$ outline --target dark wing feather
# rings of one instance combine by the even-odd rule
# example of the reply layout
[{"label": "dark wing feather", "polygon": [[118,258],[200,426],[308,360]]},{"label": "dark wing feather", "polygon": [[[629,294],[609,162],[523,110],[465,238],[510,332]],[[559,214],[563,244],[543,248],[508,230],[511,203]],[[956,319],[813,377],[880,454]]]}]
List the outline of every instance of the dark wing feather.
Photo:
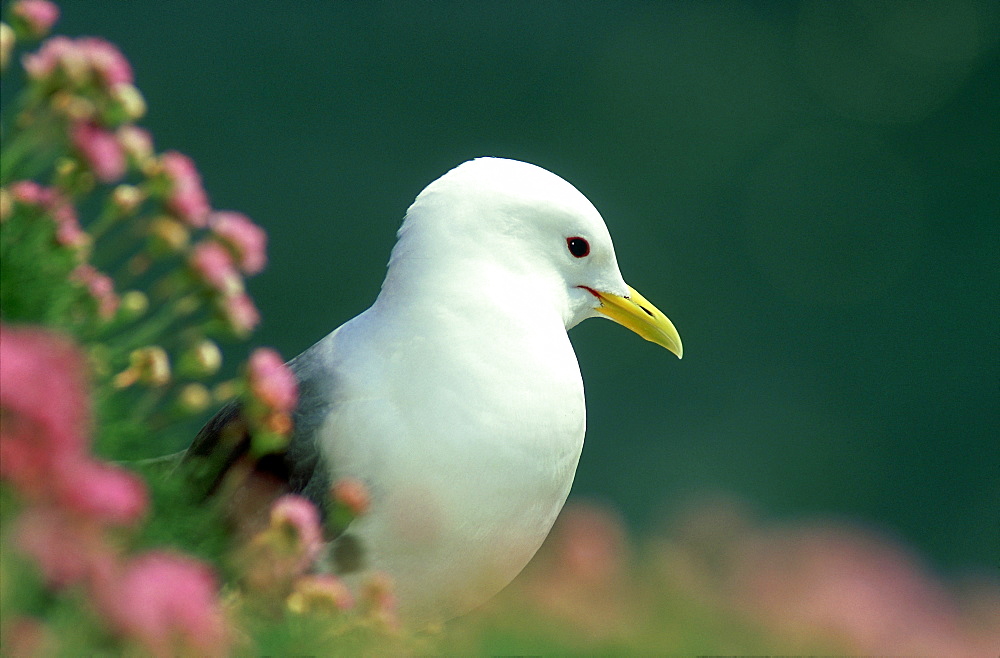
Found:
[{"label": "dark wing feather", "polygon": [[288,363],[299,383],[299,400],[293,416],[294,430],[286,450],[253,459],[250,453],[250,434],[240,401],[232,401],[220,410],[198,433],[184,457],[185,470],[206,496],[215,493],[233,468],[239,464],[246,464],[252,476],[269,478],[280,485],[281,490],[303,495],[311,499],[324,512],[330,484],[330,475],[316,444],[317,434],[333,405],[336,376],[317,344]]}]

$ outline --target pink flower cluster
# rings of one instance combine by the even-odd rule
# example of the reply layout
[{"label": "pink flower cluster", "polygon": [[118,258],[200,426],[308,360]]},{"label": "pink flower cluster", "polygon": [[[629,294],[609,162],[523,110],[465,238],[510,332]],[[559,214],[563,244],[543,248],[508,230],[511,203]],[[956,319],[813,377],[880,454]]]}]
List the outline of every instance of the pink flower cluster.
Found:
[{"label": "pink flower cluster", "polygon": [[130,63],[113,45],[100,38],[88,37],[73,39],[61,36],[56,36],[46,41],[38,52],[24,56],[23,65],[28,75],[32,80],[56,84],[60,82],[60,78],[78,87],[90,84],[97,84],[109,91],[118,85],[133,84],[133,73]]},{"label": "pink flower cluster", "polygon": [[832,525],[818,525],[753,533],[741,542],[735,555],[733,579],[737,605],[772,631],[804,647],[808,638],[826,637],[860,655],[986,655],[1000,648],[1000,618],[991,629],[968,628],[956,599],[941,582],[931,577],[911,554],[883,538],[861,529]]},{"label": "pink flower cluster", "polygon": [[145,491],[141,480],[121,469],[95,460],[86,453],[89,418],[84,365],[78,352],[67,340],[40,330],[0,327],[0,402],[5,412],[0,444],[0,476],[12,482],[26,498],[36,503],[68,510],[99,523],[126,524],[135,522],[146,509]]},{"label": "pink flower cluster", "polygon": [[88,263],[81,263],[71,274],[71,278],[85,287],[96,302],[99,316],[106,320],[113,317],[117,311],[120,303],[119,297],[115,291],[113,280],[107,275],[99,271]]},{"label": "pink flower cluster", "polygon": [[268,348],[258,348],[250,356],[247,366],[247,374],[250,391],[254,398],[273,412],[288,413],[293,412],[297,399],[297,381],[294,374],[275,350]]},{"label": "pink flower cluster", "polygon": [[246,376],[248,397],[246,411],[253,435],[254,449],[260,454],[266,454],[282,448],[286,445],[293,427],[292,414],[296,406],[298,395],[298,384],[295,375],[276,351],[269,348],[258,348],[251,354],[246,367]]},{"label": "pink flower cluster", "polygon": [[0,479],[14,486],[23,504],[13,535],[16,547],[35,561],[47,584],[55,590],[77,585],[89,591],[95,608],[113,630],[157,656],[171,656],[181,649],[205,655],[221,655],[228,641],[225,620],[216,599],[214,580],[204,566],[185,557],[155,552],[126,559],[106,536],[108,528],[133,526],[145,515],[149,503],[143,481],[124,469],[96,459],[89,454],[89,404],[84,359],[76,347],[63,337],[36,328],[13,328],[0,323]]},{"label": "pink flower cluster", "polygon": [[267,236],[264,230],[255,224],[243,214],[231,211],[219,211],[211,214],[209,218],[209,225],[214,236],[229,249],[235,259],[237,267],[245,274],[251,276],[261,272],[267,263],[266,254]]},{"label": "pink flower cluster", "polygon": [[145,103],[139,91],[134,87],[131,65],[115,46],[99,38],[70,39],[59,35],[46,41],[36,53],[25,55],[23,62],[29,79],[43,88],[52,108],[69,122],[69,142],[81,160],[100,182],[109,183],[119,180],[128,172],[128,140],[135,136],[128,131],[114,131],[115,127],[140,117],[145,111]]},{"label": "pink flower cluster", "polygon": [[294,584],[298,579],[311,570],[323,546],[323,534],[318,512],[310,501],[298,495],[283,495],[275,500],[271,506],[268,525],[250,539],[241,554],[244,582],[248,589],[262,596],[282,599],[290,593]]},{"label": "pink flower cluster", "polygon": [[116,135],[92,121],[80,121],[73,125],[70,132],[71,140],[74,146],[80,153],[98,180],[108,183],[117,181],[123,177],[127,170],[127,163],[124,151]]},{"label": "pink flower cluster", "polygon": [[33,181],[27,180],[14,182],[10,186],[10,192],[14,202],[48,215],[56,224],[56,240],[60,245],[77,249],[86,248],[90,243],[89,236],[83,231],[79,223],[75,209],[71,202],[62,195],[58,189],[43,186]]},{"label": "pink flower cluster", "polygon": [[193,161],[187,156],[175,151],[168,151],[160,157],[159,164],[167,184],[166,205],[171,212],[194,228],[203,228],[207,226],[208,216],[211,209],[207,195],[202,185],[201,177]]},{"label": "pink flower cluster", "polygon": [[[752,620],[772,636],[782,653],[798,653],[824,646],[851,655],[926,655],[959,656],[992,655],[1000,645],[1000,615],[978,620],[965,612],[978,604],[974,600],[963,601],[956,591],[930,573],[911,553],[888,538],[870,530],[844,524],[802,524],[786,527],[759,527],[737,506],[726,503],[702,506],[683,516],[675,536],[660,546],[661,572],[668,582],[697,597],[700,603]],[[1000,592],[994,586],[983,591],[985,607],[1000,611]]]},{"label": "pink flower cluster", "polygon": [[196,278],[215,295],[216,303],[228,325],[238,335],[244,335],[259,323],[259,314],[251,298],[245,293],[242,275],[252,275],[260,272],[266,263],[266,233],[243,214],[230,211],[217,211],[209,214],[205,222],[211,231],[210,238],[196,245],[189,256],[189,265]]}]

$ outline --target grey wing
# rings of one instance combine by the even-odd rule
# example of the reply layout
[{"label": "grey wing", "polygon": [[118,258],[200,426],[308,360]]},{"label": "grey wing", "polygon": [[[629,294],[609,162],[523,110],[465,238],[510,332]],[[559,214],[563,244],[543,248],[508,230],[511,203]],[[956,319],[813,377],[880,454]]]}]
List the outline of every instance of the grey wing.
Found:
[{"label": "grey wing", "polygon": [[294,428],[287,449],[253,460],[250,451],[250,434],[240,400],[234,400],[221,409],[200,431],[186,452],[183,461],[187,466],[186,471],[207,496],[218,490],[228,472],[238,463],[249,463],[254,474],[274,478],[283,490],[309,497],[324,514],[330,485],[330,473],[318,448],[316,437],[333,405],[336,377],[333,367],[324,356],[324,352],[315,345],[288,363],[298,379],[299,399],[293,416]]}]

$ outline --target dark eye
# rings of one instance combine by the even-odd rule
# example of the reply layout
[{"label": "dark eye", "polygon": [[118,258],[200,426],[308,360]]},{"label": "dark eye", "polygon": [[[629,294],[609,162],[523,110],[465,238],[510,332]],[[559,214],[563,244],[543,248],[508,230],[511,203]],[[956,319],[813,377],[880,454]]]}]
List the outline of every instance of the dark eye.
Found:
[{"label": "dark eye", "polygon": [[588,241],[581,237],[571,237],[567,239],[567,245],[570,252],[574,257],[579,258],[589,255],[590,251],[590,246]]}]

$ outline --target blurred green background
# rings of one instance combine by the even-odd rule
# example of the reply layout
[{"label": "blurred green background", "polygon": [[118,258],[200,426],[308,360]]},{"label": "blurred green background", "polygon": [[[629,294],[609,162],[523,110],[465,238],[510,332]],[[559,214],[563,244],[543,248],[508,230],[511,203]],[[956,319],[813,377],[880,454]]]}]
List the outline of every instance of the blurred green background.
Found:
[{"label": "blurred green background", "polygon": [[915,546],[943,571],[995,564],[1000,551],[1000,452],[998,448],[1000,301],[1000,92],[1000,5],[994,2],[611,2],[397,3],[138,1],[63,1],[60,33],[101,35],[120,45],[135,67],[159,149],[179,149],[196,159],[215,207],[242,210],[269,230],[271,265],[250,286],[265,318],[252,343],[273,345],[289,358],[372,303],[404,210],[423,186],[463,160],[482,155],[513,157],[542,165],[570,180],[597,205],[610,227],[625,278],[675,320],[686,345],[683,362],[609,322],[589,321],[572,332],[589,394],[589,434],[573,495],[601,499],[620,507],[636,531],[656,529],[681,503],[720,491],[739,496],[772,518],[839,517],[879,526]]}]

